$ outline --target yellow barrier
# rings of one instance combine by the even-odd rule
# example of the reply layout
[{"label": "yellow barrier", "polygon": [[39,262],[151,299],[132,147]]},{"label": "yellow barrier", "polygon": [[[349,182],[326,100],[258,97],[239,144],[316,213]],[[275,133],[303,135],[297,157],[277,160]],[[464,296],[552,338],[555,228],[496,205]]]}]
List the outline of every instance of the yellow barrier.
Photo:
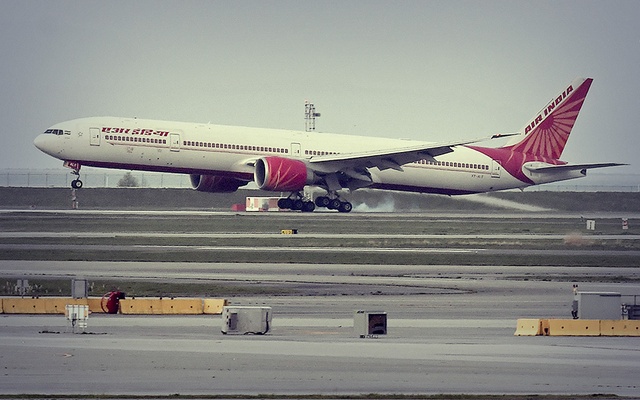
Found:
[{"label": "yellow barrier", "polygon": [[9,314],[45,314],[46,312],[44,299],[26,298],[4,298],[3,303],[4,313]]},{"label": "yellow barrier", "polygon": [[120,312],[123,314],[140,314],[144,315],[161,314],[160,299],[146,299],[124,299],[120,300]]},{"label": "yellow barrier", "polygon": [[87,299],[58,298],[54,297],[47,297],[38,299],[44,302],[45,312],[47,314],[66,314],[66,305],[87,305]]},{"label": "yellow barrier", "polygon": [[194,315],[203,314],[203,302],[201,298],[193,299],[189,298],[173,299],[161,299],[161,309],[163,314],[178,315]]},{"label": "yellow barrier", "polygon": [[[126,299],[120,300],[120,312],[123,314],[161,315],[197,315],[205,313],[202,298],[179,298],[169,299],[171,298],[159,299],[139,298],[137,299]],[[221,313],[221,308],[218,313]]]},{"label": "yellow barrier", "polygon": [[541,334],[545,336],[549,336],[550,334],[550,330],[549,319],[542,319],[541,322]]},{"label": "yellow barrier", "polygon": [[516,332],[513,334],[516,336],[537,336],[542,334],[542,319],[517,319],[517,325]]},{"label": "yellow barrier", "polygon": [[101,306],[102,298],[97,298],[93,297],[95,298],[88,298],[87,301],[87,305],[88,303],[90,313],[104,313],[104,311]]},{"label": "yellow barrier", "polygon": [[558,319],[549,319],[549,336],[600,336],[600,320]]},{"label": "yellow barrier", "polygon": [[600,331],[602,336],[640,336],[640,320],[600,320]]},{"label": "yellow barrier", "polygon": [[203,309],[204,314],[222,314],[223,307],[227,305],[227,301],[224,299],[204,299],[204,311]]},{"label": "yellow barrier", "polygon": [[535,336],[539,335],[552,336],[633,336],[640,337],[640,320],[584,320],[562,319],[518,319],[515,336]]},{"label": "yellow barrier", "polygon": [[[120,300],[120,313],[125,314],[154,315],[189,315],[212,314],[221,314],[226,303],[225,299],[177,298],[154,299],[150,298],[140,298],[136,299],[126,299]],[[0,299],[0,312],[8,314],[65,314],[67,305],[88,305],[90,313],[105,313],[102,309],[102,298],[77,299],[56,297],[28,298],[17,298],[6,297]]]}]

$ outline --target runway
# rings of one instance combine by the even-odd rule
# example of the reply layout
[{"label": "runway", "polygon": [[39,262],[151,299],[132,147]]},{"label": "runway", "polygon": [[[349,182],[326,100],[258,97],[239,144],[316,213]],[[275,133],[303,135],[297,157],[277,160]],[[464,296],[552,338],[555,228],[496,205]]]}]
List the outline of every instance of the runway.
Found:
[{"label": "runway", "polygon": [[[341,288],[337,293],[326,295],[263,296],[233,297],[230,303],[244,305],[270,305],[274,311],[273,332],[264,336],[227,336],[220,334],[221,317],[162,317],[90,316],[89,335],[74,335],[63,316],[3,316],[0,320],[0,351],[4,375],[0,377],[0,393],[87,394],[93,393],[146,394],[370,393],[581,394],[604,393],[632,396],[638,393],[637,371],[640,366],[639,338],[513,337],[517,317],[568,317],[572,298],[570,282],[525,281],[513,278],[529,274],[544,274],[581,276],[620,275],[637,278],[637,271],[628,268],[571,270],[556,267],[549,268],[442,266],[438,267],[322,265],[133,263],[1,261],[0,273],[5,276],[28,272],[33,277],[85,276],[89,279],[113,275],[121,278],[190,281],[212,280],[301,287],[325,286]],[[373,339],[359,339],[353,332],[353,312],[360,309],[387,311],[389,334]],[[640,293],[639,284],[579,283],[583,290],[620,291],[629,294]]]},{"label": "runway", "polygon": [[161,318],[128,318],[116,317],[90,317],[91,335],[68,334],[61,317],[19,317],[3,318],[1,349],[4,375],[0,377],[2,393],[114,393],[134,395],[199,394],[315,394],[375,393],[436,394],[442,393],[577,394],[608,393],[631,396],[638,394],[637,379],[638,359],[637,338],[557,338],[513,337],[513,328],[504,320],[472,320],[454,323],[448,320],[389,320],[389,335],[375,339],[356,339],[346,319],[313,318],[311,325],[295,318],[276,318],[273,333],[265,336],[224,336],[219,332],[220,318],[165,317]]},{"label": "runway", "polygon": [[[583,394],[607,393],[631,398],[640,392],[637,373],[640,368],[639,337],[514,337],[517,318],[569,318],[574,284],[584,291],[620,292],[628,302],[640,293],[640,269],[635,266],[588,265],[580,266],[553,265],[397,264],[322,262],[322,256],[313,263],[268,261],[276,251],[304,252],[306,247],[292,245],[285,249],[267,244],[255,246],[254,262],[163,262],[98,260],[51,260],[46,249],[74,248],[74,244],[55,240],[66,232],[43,225],[43,230],[7,231],[0,234],[6,248],[44,249],[36,259],[0,259],[0,277],[10,280],[72,279],[135,281],[225,285],[277,289],[279,294],[237,294],[228,297],[231,304],[273,307],[273,329],[268,335],[223,336],[220,316],[157,316],[91,315],[87,335],[73,334],[64,316],[0,316],[0,394],[125,395],[252,395],[265,394],[286,395],[379,393],[383,394]],[[368,254],[376,251],[421,253],[426,259],[439,253],[461,251],[472,260],[477,251],[493,251],[502,255],[526,254],[535,261],[542,254],[559,254],[571,258],[571,251],[597,258],[595,251],[616,251],[633,260],[640,259],[636,250],[590,250],[586,248],[522,249],[506,244],[492,248],[381,248],[377,245],[327,246],[324,254]],[[87,225],[86,232],[69,232],[68,241],[80,236],[98,240],[123,237],[127,240],[222,240],[231,236],[224,232],[161,230],[143,225],[146,230],[118,233],[120,216],[111,230]],[[362,339],[352,330],[355,310],[380,310],[388,313],[388,335]],[[487,235],[465,233],[452,240],[491,239],[505,241],[518,235],[534,237],[533,242],[547,243],[535,237],[553,235],[560,241],[561,233],[503,233],[498,231]],[[234,233],[245,239],[291,240],[264,231],[274,224],[270,216],[263,231]],[[201,247],[214,254],[249,245],[176,246],[189,252]],[[309,233],[310,237],[347,240],[351,233],[327,233],[321,225]],[[81,244],[75,246],[106,246],[105,252],[134,248],[139,244]],[[389,240],[411,236],[420,240],[435,233],[386,233]],[[172,244],[143,245],[163,254],[175,251]],[[626,236],[618,242],[633,245],[638,238]],[[248,227],[257,220],[241,218]],[[217,293],[207,292],[198,295],[215,297]]]}]

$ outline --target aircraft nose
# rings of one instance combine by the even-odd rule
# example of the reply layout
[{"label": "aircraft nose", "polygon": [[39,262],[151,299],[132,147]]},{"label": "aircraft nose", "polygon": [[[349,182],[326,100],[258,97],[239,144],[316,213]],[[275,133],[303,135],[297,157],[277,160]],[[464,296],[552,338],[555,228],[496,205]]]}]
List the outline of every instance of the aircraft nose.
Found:
[{"label": "aircraft nose", "polygon": [[44,149],[43,149],[45,145],[46,139],[43,134],[39,134],[34,140],[34,144],[39,150],[44,151]]},{"label": "aircraft nose", "polygon": [[39,134],[34,140],[34,145],[40,150],[45,153],[50,154],[55,150],[51,147],[53,146],[52,139],[53,139],[51,134]]}]

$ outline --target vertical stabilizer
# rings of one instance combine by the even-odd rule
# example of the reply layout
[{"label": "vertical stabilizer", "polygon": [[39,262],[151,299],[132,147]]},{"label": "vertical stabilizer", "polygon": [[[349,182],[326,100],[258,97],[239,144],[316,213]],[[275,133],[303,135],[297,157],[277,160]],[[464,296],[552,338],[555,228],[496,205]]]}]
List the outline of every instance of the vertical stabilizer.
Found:
[{"label": "vertical stabilizer", "polygon": [[589,78],[578,78],[547,104],[522,130],[524,136],[517,136],[504,148],[516,153],[522,153],[552,159],[559,159],[563,151],[570,134],[593,80]]}]

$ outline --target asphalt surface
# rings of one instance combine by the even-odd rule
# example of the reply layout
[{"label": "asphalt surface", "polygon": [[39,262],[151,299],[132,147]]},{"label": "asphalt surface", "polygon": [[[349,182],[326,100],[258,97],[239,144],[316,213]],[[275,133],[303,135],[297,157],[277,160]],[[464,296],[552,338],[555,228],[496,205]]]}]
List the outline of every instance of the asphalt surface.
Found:
[{"label": "asphalt surface", "polygon": [[[267,335],[223,335],[221,316],[158,316],[90,315],[86,334],[75,333],[64,316],[0,315],[0,394],[139,395],[327,394],[332,395],[368,393],[393,394],[612,394],[622,396],[640,396],[640,337],[515,337],[517,318],[570,318],[573,283],[584,291],[620,292],[626,302],[640,301],[640,274],[640,268],[538,266],[380,265],[314,264],[268,263],[268,252],[257,252],[256,263],[217,263],[0,260],[0,279],[29,279],[70,278],[134,280],[160,282],[237,284],[286,289],[287,295],[229,296],[231,305],[270,306],[273,310],[273,327]],[[361,339],[353,327],[356,310],[385,311],[388,316],[388,333]],[[1,238],[52,238],[65,232],[4,232]],[[522,254],[523,250],[507,246],[492,250],[501,254]],[[117,233],[95,230],[92,237],[110,237]],[[59,250],[64,244],[27,244]],[[172,233],[140,233],[134,236],[172,235]],[[528,253],[532,257],[552,251],[542,249]],[[359,247],[351,249],[331,249],[326,251],[365,251]],[[109,249],[120,252],[119,245]]]},{"label": "asphalt surface", "polygon": [[[514,337],[517,317],[568,318],[572,301],[571,282],[553,282],[513,279],[528,274],[585,276],[602,275],[638,277],[635,268],[566,270],[562,267],[378,266],[258,264],[216,264],[1,261],[0,274],[4,276],[71,277],[82,275],[88,278],[115,276],[122,278],[185,281],[207,280],[289,286],[322,294],[293,296],[231,297],[231,304],[269,306],[273,308],[273,329],[266,335],[222,335],[220,316],[149,317],[91,315],[86,335],[75,333],[63,316],[23,316],[3,315],[0,319],[0,393],[165,395],[170,394],[308,394],[381,393],[564,394],[608,393],[632,397],[640,393],[637,371],[640,367],[639,338],[611,337]],[[388,334],[361,339],[352,327],[355,310],[382,310],[388,313]],[[639,284],[579,283],[584,291],[616,291],[626,294],[640,294]]]}]

